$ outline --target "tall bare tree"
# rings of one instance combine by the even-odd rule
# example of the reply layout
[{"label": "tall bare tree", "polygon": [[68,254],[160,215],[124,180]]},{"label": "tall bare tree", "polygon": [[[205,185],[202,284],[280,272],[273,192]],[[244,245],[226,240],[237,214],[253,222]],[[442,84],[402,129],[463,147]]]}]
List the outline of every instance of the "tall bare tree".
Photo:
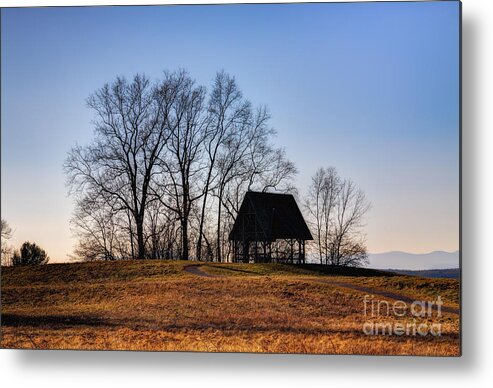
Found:
[{"label": "tall bare tree", "polygon": [[356,186],[351,180],[345,179],[340,186],[339,197],[336,206],[336,218],[333,239],[331,246],[331,261],[334,265],[341,266],[356,266],[367,263],[367,255],[365,243],[365,238],[362,229],[364,225],[364,217],[369,210],[371,206],[363,191]]},{"label": "tall bare tree", "polygon": [[312,179],[305,204],[305,208],[309,216],[308,218],[313,227],[318,256],[321,264],[343,266],[356,266],[364,264],[367,259],[364,234],[362,229],[364,225],[364,217],[370,208],[370,204],[361,190],[350,180],[340,178],[334,167],[318,169]]},{"label": "tall bare tree", "polygon": [[251,106],[250,102],[244,99],[234,78],[223,71],[217,73],[211,94],[209,100],[208,108],[207,131],[205,141],[205,146],[207,158],[207,165],[199,225],[197,247],[197,259],[202,260],[202,243],[204,235],[204,225],[208,200],[210,191],[214,188],[218,176],[216,168],[222,149],[226,143],[230,142],[235,135],[237,130],[241,132],[248,123],[251,117]]},{"label": "tall bare tree", "polygon": [[118,78],[111,84],[107,84],[88,99],[88,106],[96,112],[95,137],[92,143],[87,146],[76,146],[70,151],[64,167],[68,177],[68,183],[72,193],[76,195],[85,191],[101,196],[105,202],[113,204],[115,212],[128,211],[135,225],[137,240],[137,258],[145,258],[144,225],[147,205],[153,198],[149,194],[149,187],[158,159],[170,136],[169,119],[170,107],[176,96],[174,85],[166,80],[157,88],[144,76],[136,75],[130,83],[124,78]]},{"label": "tall bare tree", "polygon": [[203,145],[206,138],[207,117],[205,113],[205,103],[206,91],[204,87],[196,85],[195,81],[184,71],[165,75],[168,79],[172,80],[176,90],[176,97],[167,120],[168,124],[171,129],[169,140],[166,145],[166,153],[158,159],[161,170],[162,176],[158,183],[162,191],[158,196],[162,204],[177,214],[181,228],[181,257],[184,261],[189,259],[189,230],[190,216],[193,204],[203,196],[203,190],[200,189],[201,175],[205,167],[202,159],[203,153]]},{"label": "tall bare tree", "polygon": [[321,264],[330,264],[331,244],[335,228],[334,217],[335,219],[335,208],[340,192],[340,180],[334,167],[327,168],[319,168],[312,178],[305,204],[305,207],[308,211],[315,235],[318,253]]}]

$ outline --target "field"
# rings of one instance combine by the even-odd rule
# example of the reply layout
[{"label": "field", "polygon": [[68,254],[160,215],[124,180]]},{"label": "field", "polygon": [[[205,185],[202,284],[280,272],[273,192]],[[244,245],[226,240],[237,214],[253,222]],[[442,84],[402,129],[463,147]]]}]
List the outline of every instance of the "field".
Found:
[{"label": "field", "polygon": [[[3,267],[1,276],[2,330],[1,345],[5,348],[66,349],[102,349],[125,350],[295,353],[453,356],[460,355],[459,316],[459,282],[454,279],[428,279],[369,270],[344,270],[324,269],[315,265],[301,267],[276,264],[208,264],[193,266],[194,262],[130,261],[57,264],[33,267]],[[435,304],[425,317],[415,317],[408,308],[404,314],[396,314],[385,308],[399,299],[410,305],[413,300],[433,301],[439,296],[444,303],[440,315]],[[440,327],[440,335],[412,333],[412,328],[420,325]],[[367,333],[367,329],[376,323],[395,332]],[[382,308],[377,315],[369,309],[371,300],[379,302]],[[398,327],[407,327],[409,332],[398,334]]]}]

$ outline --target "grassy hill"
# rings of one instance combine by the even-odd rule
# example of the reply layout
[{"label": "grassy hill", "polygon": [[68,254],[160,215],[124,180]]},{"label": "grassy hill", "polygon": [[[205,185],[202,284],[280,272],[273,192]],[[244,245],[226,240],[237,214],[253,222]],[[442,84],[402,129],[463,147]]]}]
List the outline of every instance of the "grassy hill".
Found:
[{"label": "grassy hill", "polygon": [[[315,265],[295,266],[276,264],[201,264],[200,271],[212,277],[197,276],[184,270],[187,266],[199,263],[178,261],[122,261],[47,265],[34,267],[2,268],[1,280],[2,322],[2,347],[19,348],[165,350],[271,352],[351,354],[390,354],[457,355],[459,351],[459,318],[457,313],[447,312],[432,318],[442,326],[441,337],[366,335],[361,329],[369,317],[363,313],[364,298],[370,288],[378,293],[375,298],[393,302],[396,294],[421,300],[431,300],[440,295],[450,310],[458,307],[459,283],[452,279],[428,279],[366,269],[346,269],[328,268]],[[402,317],[378,315],[377,321],[409,323],[415,318],[408,314]]]}]

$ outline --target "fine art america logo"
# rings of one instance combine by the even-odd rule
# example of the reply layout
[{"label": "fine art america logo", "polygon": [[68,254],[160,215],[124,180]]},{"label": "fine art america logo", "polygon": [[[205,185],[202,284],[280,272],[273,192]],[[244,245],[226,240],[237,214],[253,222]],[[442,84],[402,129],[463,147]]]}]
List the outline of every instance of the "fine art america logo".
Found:
[{"label": "fine art america logo", "polygon": [[378,300],[372,295],[365,295],[364,300],[364,315],[368,319],[363,325],[363,331],[366,335],[425,336],[429,335],[436,336],[441,336],[441,323],[433,321],[440,318],[442,314],[442,309],[443,301],[439,295],[435,301],[414,301],[409,304],[401,300],[390,302],[386,300]]}]

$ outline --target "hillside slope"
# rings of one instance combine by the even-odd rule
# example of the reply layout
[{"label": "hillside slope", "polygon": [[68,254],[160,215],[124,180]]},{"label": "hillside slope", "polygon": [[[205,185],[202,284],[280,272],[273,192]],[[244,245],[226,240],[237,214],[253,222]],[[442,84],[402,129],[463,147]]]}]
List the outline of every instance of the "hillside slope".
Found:
[{"label": "hillside slope", "polygon": [[[436,337],[376,335],[370,337],[361,330],[368,318],[363,312],[364,298],[369,288],[381,290],[376,297],[386,299],[384,290],[420,300],[432,300],[440,294],[451,309],[458,306],[458,282],[450,279],[428,279],[406,276],[397,276],[369,270],[358,270],[345,276],[315,267],[303,267],[275,264],[205,264],[200,268],[216,277],[197,276],[184,270],[191,262],[134,261],[128,262],[62,264],[33,267],[3,268],[1,277],[2,329],[1,346],[9,348],[140,350],[295,353],[459,355],[459,315],[446,312],[433,318],[442,325],[442,336]],[[381,316],[390,324],[412,322],[412,316]],[[347,288],[348,283],[356,285],[351,289]]]}]

